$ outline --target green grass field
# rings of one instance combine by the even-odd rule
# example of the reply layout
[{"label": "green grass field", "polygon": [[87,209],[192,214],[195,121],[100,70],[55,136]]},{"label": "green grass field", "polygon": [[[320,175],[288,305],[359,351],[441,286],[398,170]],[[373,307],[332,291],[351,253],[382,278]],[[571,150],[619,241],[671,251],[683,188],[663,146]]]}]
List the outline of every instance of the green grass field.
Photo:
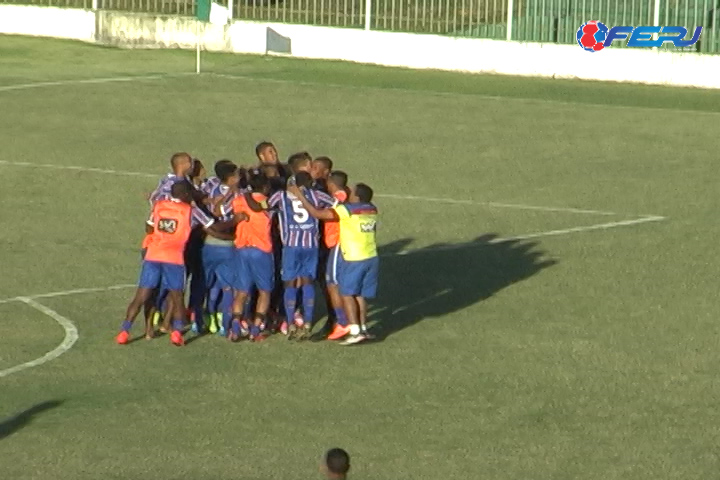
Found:
[{"label": "green grass field", "polygon": [[[380,297],[372,304],[372,319],[385,340],[349,349],[327,343],[294,344],[277,338],[259,345],[202,337],[183,349],[171,348],[166,338],[119,347],[112,342],[133,289],[124,288],[35,299],[77,326],[80,340],[65,354],[39,366],[0,377],[0,479],[280,479],[316,479],[320,454],[329,447],[342,446],[351,452],[355,479],[708,479],[717,476],[718,413],[715,402],[720,392],[717,313],[717,163],[720,92],[655,87],[397,70],[331,62],[210,54],[204,59],[207,75],[181,75],[194,67],[192,51],[124,51],[58,41],[0,36],[0,167],[3,172],[0,297],[7,298],[135,283],[139,268],[139,245],[147,206],[144,195],[166,169],[170,154],[186,149],[210,164],[223,157],[248,164],[256,141],[273,139],[284,157],[299,149],[330,156],[354,179],[375,186],[381,211],[382,276]],[[64,333],[52,316],[20,301],[0,302],[0,372],[42,356],[62,343]],[[638,219],[645,215],[665,216],[663,221],[571,230]],[[72,82],[137,75],[133,81]],[[564,210],[571,208],[614,212],[608,215]],[[58,82],[35,88],[14,87],[38,82]]]}]

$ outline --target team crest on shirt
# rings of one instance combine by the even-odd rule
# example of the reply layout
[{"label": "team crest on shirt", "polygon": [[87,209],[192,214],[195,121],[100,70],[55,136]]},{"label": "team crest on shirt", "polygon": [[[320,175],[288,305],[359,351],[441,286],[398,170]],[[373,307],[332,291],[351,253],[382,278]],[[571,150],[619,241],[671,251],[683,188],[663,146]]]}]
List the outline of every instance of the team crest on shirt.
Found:
[{"label": "team crest on shirt", "polygon": [[364,222],[360,223],[360,229],[362,233],[371,233],[376,231],[376,221],[371,221],[367,222]]},{"label": "team crest on shirt", "polygon": [[161,218],[158,223],[158,230],[165,233],[173,234],[177,231],[178,221],[175,219]]}]

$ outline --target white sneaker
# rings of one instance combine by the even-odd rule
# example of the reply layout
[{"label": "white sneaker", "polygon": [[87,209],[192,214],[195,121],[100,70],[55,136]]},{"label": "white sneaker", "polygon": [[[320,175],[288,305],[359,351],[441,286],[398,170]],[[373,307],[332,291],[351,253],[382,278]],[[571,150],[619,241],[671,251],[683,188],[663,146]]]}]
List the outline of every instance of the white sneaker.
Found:
[{"label": "white sneaker", "polygon": [[366,338],[363,334],[358,334],[356,335],[349,335],[339,344],[345,346],[349,345],[353,345],[361,342],[367,339]]}]

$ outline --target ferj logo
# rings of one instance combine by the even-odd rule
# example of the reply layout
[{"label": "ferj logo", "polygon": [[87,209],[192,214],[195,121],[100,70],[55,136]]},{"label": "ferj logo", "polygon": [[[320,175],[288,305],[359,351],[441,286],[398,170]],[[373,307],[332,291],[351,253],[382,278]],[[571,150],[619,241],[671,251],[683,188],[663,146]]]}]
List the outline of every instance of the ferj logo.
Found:
[{"label": "ferj logo", "polygon": [[[684,40],[688,32],[685,27],[677,26],[640,26],[636,27],[626,26],[616,26],[609,29],[606,25],[599,21],[594,20],[584,23],[577,31],[576,38],[579,45],[586,51],[595,52],[611,46],[614,40],[628,39],[627,43],[628,47],[648,48],[659,47],[666,42],[672,42],[675,47],[686,47],[691,46],[698,42],[703,28],[697,25],[691,40]],[[656,33],[657,37],[653,38]]]}]

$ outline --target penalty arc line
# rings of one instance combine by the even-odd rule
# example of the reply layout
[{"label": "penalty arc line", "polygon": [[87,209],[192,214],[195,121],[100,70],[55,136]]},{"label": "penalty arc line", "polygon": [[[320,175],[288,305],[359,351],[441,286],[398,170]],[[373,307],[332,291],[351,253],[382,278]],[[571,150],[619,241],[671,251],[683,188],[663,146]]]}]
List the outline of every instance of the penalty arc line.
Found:
[{"label": "penalty arc line", "polygon": [[55,320],[65,330],[65,335],[63,341],[55,348],[41,357],[0,371],[0,378],[23,371],[27,369],[39,366],[57,358],[72,348],[79,338],[78,331],[76,327],[70,320],[44,305],[37,302],[31,298],[27,297],[17,297],[16,300],[24,303]]}]

